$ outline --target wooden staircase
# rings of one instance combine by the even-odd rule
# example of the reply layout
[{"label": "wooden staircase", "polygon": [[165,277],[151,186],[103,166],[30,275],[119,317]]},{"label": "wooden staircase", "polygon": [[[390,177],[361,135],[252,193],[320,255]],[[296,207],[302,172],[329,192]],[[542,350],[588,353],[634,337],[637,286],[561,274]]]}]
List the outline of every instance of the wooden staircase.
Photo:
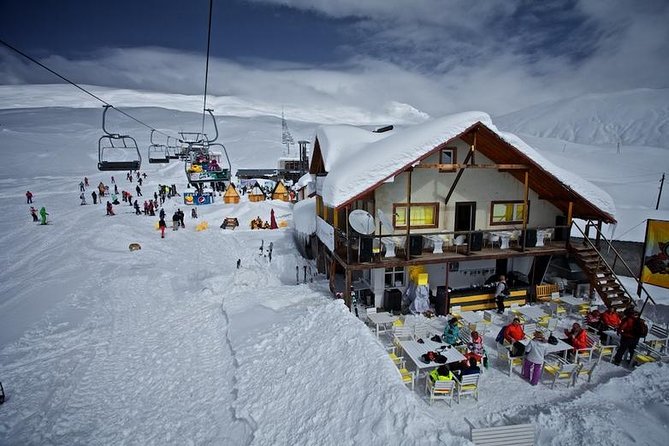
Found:
[{"label": "wooden staircase", "polygon": [[595,248],[586,244],[581,244],[569,243],[568,247],[570,252],[589,279],[592,289],[596,290],[600,297],[607,307],[612,307],[616,309],[623,309],[635,303],[623,286],[618,277]]}]

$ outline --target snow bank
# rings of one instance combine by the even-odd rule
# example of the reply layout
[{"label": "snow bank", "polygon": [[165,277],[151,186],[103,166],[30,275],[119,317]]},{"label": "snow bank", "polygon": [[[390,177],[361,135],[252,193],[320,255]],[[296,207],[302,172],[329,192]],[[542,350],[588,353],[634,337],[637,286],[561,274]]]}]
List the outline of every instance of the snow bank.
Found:
[{"label": "snow bank", "polygon": [[301,233],[306,235],[310,235],[316,232],[316,201],[315,196],[301,201],[295,204],[293,210],[293,220],[296,230]]}]

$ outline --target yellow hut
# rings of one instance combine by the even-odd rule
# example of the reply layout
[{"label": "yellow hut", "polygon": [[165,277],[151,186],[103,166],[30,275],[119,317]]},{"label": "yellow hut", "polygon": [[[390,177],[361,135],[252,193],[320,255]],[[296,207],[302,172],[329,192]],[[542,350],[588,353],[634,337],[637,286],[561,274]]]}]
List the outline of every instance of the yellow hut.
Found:
[{"label": "yellow hut", "polygon": [[274,200],[281,200],[287,202],[289,201],[289,192],[286,187],[283,183],[282,181],[278,181],[273,191],[272,190],[271,199]]},{"label": "yellow hut", "polygon": [[225,192],[223,197],[224,203],[233,204],[238,204],[240,201],[240,196],[235,187],[232,183],[230,183],[227,188]]},{"label": "yellow hut", "polygon": [[266,199],[264,191],[258,186],[254,186],[248,194],[248,198],[250,202],[256,202],[263,201]]}]

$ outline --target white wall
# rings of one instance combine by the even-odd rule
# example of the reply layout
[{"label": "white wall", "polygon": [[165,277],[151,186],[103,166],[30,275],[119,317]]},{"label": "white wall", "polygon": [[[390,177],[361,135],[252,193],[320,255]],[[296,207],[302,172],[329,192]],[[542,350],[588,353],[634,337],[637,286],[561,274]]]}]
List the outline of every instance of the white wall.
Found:
[{"label": "white wall", "polygon": [[[439,202],[439,228],[411,231],[416,233],[440,230],[454,230],[455,203],[461,201],[476,201],[475,229],[502,229],[515,227],[514,225],[502,226],[489,226],[491,201],[523,200],[525,188],[523,183],[517,180],[510,174],[491,169],[467,169],[461,177],[449,201],[448,206],[443,205],[445,198],[456,177],[456,172],[443,173],[433,168],[415,168],[412,173],[411,190],[411,202]],[[401,173],[393,182],[382,185],[375,192],[376,206],[392,219],[393,203],[406,203],[408,173]],[[547,201],[541,200],[531,189],[529,195],[530,207],[528,227],[555,226],[555,215],[562,215],[561,211]],[[458,149],[457,161],[463,163],[469,148],[465,142],[458,140],[456,145]],[[476,153],[476,164],[492,164],[492,162],[479,153]],[[422,163],[439,163],[439,154],[435,153]],[[383,227],[383,234],[389,233],[388,228]],[[399,234],[405,231],[394,231]]]}]

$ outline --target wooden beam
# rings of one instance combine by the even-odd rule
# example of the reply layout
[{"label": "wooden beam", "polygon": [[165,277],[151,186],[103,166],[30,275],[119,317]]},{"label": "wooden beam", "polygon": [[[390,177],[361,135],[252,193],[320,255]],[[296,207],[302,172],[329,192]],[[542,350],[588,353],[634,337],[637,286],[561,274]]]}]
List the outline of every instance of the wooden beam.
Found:
[{"label": "wooden beam", "polygon": [[523,201],[524,205],[523,218],[523,242],[522,251],[525,251],[527,238],[526,230],[527,230],[528,205],[529,191],[529,171],[526,171],[524,181],[524,197]]},{"label": "wooden beam", "polygon": [[352,271],[348,267],[345,271],[345,284],[344,297],[346,306],[351,310],[352,298],[351,294],[352,286]]},{"label": "wooden beam", "polygon": [[[458,173],[454,181],[449,190],[445,199],[445,210],[450,198],[453,193],[455,188],[461,177],[464,171],[464,168],[461,168]],[[472,151],[470,151],[464,161],[464,164],[468,164],[467,163],[470,159],[472,155]]]},{"label": "wooden beam", "polygon": [[571,226],[573,217],[573,203],[571,200],[568,205],[567,220],[567,225],[570,226]]},{"label": "wooden beam", "polygon": [[349,264],[351,263],[351,245],[350,230],[349,219],[350,205],[345,206],[346,220],[346,237],[347,241],[346,245],[346,257],[347,259],[346,263]]},{"label": "wooden beam", "polygon": [[415,166],[415,168],[436,169],[443,171],[455,171],[458,169],[472,168],[473,169],[482,169],[511,170],[529,170],[529,166],[522,164],[450,164],[428,163],[422,163]]},{"label": "wooden beam", "polygon": [[410,231],[411,223],[410,225],[411,211],[411,184],[413,167],[409,167],[407,170],[407,196],[406,219],[406,232],[405,249],[406,261],[410,260]]}]

